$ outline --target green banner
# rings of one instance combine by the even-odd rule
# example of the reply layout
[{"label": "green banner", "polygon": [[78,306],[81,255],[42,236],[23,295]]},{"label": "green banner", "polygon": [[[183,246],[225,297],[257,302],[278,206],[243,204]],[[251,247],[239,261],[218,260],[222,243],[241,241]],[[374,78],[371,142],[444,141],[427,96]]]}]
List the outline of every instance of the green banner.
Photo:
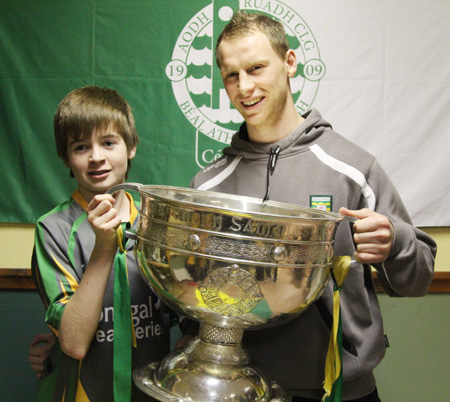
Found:
[{"label": "green banner", "polygon": [[186,23],[186,15],[194,14],[209,2],[193,1],[41,1],[2,1],[0,9],[0,99],[2,112],[0,119],[0,167],[2,178],[0,204],[0,222],[34,223],[39,216],[67,198],[76,186],[76,182],[69,177],[69,172],[57,156],[53,135],[53,115],[59,101],[72,89],[90,84],[114,88],[128,100],[133,109],[141,142],[129,176],[129,180],[150,184],[165,184],[187,186],[190,179],[199,168],[192,156],[195,152],[194,132],[178,106],[172,92],[171,83],[165,72],[166,65],[171,59],[174,40]]},{"label": "green banner", "polygon": [[289,41],[299,55],[299,81],[292,86],[297,109],[302,112],[310,108],[325,70],[309,27],[294,10],[280,1],[205,0],[61,1],[3,0],[0,6],[0,99],[2,112],[0,118],[0,168],[2,173],[0,205],[0,222],[34,223],[38,217],[66,199],[77,184],[56,154],[53,135],[53,114],[60,100],[70,91],[81,86],[95,85],[113,88],[123,95],[132,107],[141,141],[128,180],[145,184],[159,184],[187,186],[196,172],[220,156],[222,150],[242,122],[242,118],[232,106],[225,92],[214,57],[214,47],[218,35],[233,13],[240,8],[267,13],[284,21]]}]

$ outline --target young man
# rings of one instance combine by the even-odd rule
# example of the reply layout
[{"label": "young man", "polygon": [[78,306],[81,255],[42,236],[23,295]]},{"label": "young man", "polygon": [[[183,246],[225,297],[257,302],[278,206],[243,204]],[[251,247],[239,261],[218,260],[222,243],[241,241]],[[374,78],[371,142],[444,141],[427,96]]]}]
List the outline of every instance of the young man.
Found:
[{"label": "young man", "polygon": [[[139,212],[130,194],[120,191],[113,196],[104,193],[111,187],[124,182],[139,140],[130,106],[115,90],[90,86],[71,91],[60,103],[55,113],[54,128],[57,152],[77,182],[77,188],[68,201],[62,203],[38,220],[36,230],[32,270],[37,288],[46,307],[46,322],[58,340],[43,368],[38,387],[38,401],[69,401],[149,401],[148,397],[132,384],[131,373],[132,368],[140,367],[152,360],[161,360],[170,350],[169,334],[165,333],[160,303],[141,278],[132,252],[133,241],[121,242],[122,249],[118,252],[118,237],[125,222],[136,228]],[[121,295],[126,289],[129,282],[130,295]],[[131,347],[134,339],[136,348]]]},{"label": "young man", "polygon": [[[372,279],[371,265],[375,268],[380,282],[390,296],[424,296],[432,279],[436,246],[431,238],[413,226],[400,198],[391,182],[374,157],[337,134],[315,109],[301,116],[296,111],[288,80],[295,75],[297,66],[296,54],[288,45],[282,24],[263,15],[238,12],[217,39],[216,58],[227,93],[232,103],[246,120],[234,137],[230,147],[224,149],[223,157],[196,175],[191,184],[194,188],[263,198],[309,206],[311,196],[327,196],[332,211],[358,218],[351,232],[351,227],[342,223],[338,228],[334,250],[336,255],[353,255],[360,264],[352,269],[341,290],[341,309],[344,338],[342,399],[346,401],[379,401],[373,371],[385,354],[385,341],[381,314]],[[331,281],[321,299],[297,319],[278,327],[245,333],[244,341],[253,360],[268,376],[294,395],[293,401],[320,401],[323,395],[325,357],[328,346],[333,285]]]}]

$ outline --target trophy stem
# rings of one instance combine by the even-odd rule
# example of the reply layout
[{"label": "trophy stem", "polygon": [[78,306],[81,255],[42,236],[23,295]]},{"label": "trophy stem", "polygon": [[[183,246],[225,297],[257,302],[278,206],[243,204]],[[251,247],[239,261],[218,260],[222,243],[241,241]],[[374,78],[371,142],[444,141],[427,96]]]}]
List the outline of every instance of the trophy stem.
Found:
[{"label": "trophy stem", "polygon": [[223,328],[211,325],[204,323],[200,323],[200,325],[198,337],[205,342],[222,345],[236,345],[241,344],[242,338],[245,331],[241,329],[229,328]]},{"label": "trophy stem", "polygon": [[268,382],[265,376],[249,365],[249,356],[242,344],[243,330],[217,327],[207,324],[201,323],[199,335],[188,343],[184,348],[177,349],[159,363],[153,363],[141,369],[135,370],[133,375],[136,385],[147,394],[160,401],[167,402],[221,402],[225,401],[242,402],[289,402],[292,398],[275,383]]}]

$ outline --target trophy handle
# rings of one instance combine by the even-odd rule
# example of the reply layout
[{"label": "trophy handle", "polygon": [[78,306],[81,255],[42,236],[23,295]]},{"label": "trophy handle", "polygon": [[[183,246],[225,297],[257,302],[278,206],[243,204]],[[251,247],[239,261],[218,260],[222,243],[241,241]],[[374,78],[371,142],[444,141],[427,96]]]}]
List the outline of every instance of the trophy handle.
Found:
[{"label": "trophy handle", "polygon": [[[118,191],[123,190],[128,190],[140,192],[143,185],[139,183],[133,183],[129,182],[131,183],[123,183],[112,187],[106,191],[106,194],[113,194]],[[137,240],[138,236],[134,230],[127,229],[124,233],[125,237],[132,240]]]},{"label": "trophy handle", "polygon": [[342,219],[342,221],[346,221],[350,223],[351,224],[355,223],[358,219],[358,218],[346,215],[341,215]]},{"label": "trophy handle", "polygon": [[114,186],[106,191],[106,194],[112,194],[118,191],[123,190],[128,190],[140,192],[143,186],[142,184],[138,183],[133,183],[129,182],[131,183],[124,183]]},{"label": "trophy handle", "polygon": [[137,235],[136,231],[129,229],[128,229],[124,231],[124,234],[127,239],[130,239],[136,241],[138,239],[138,235]]}]

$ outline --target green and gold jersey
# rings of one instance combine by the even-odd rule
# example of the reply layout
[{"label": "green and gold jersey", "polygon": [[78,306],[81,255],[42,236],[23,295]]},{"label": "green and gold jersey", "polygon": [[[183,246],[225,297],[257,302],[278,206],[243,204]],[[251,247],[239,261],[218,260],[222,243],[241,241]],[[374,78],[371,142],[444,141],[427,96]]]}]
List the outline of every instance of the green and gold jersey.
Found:
[{"label": "green and gold jersey", "polygon": [[[95,243],[95,235],[87,217],[87,203],[77,190],[69,200],[61,204],[40,218],[37,222],[32,267],[33,276],[38,290],[46,308],[45,321],[53,332],[57,336],[65,306],[77,290]],[[75,361],[62,353],[57,342],[53,351],[45,365],[43,378],[38,385],[39,401],[54,400],[67,400],[67,392],[77,395],[71,400],[82,401],[113,401],[114,300],[114,276],[115,266],[112,270],[104,298],[102,311],[98,327],[86,356],[82,361]],[[134,240],[128,240],[126,246],[126,258],[131,298],[131,311],[137,345],[132,352],[132,368],[138,368],[152,361],[159,361],[169,352],[170,340],[167,328],[163,326],[163,314],[159,300],[142,279],[132,251],[134,244]],[[138,211],[131,195],[127,194],[131,202],[132,208],[130,222],[132,228],[136,228],[138,221]],[[133,384],[132,401],[149,401],[149,397],[139,390]],[[52,399],[55,393],[61,395],[61,399]],[[66,397],[62,396],[66,391]]]}]

